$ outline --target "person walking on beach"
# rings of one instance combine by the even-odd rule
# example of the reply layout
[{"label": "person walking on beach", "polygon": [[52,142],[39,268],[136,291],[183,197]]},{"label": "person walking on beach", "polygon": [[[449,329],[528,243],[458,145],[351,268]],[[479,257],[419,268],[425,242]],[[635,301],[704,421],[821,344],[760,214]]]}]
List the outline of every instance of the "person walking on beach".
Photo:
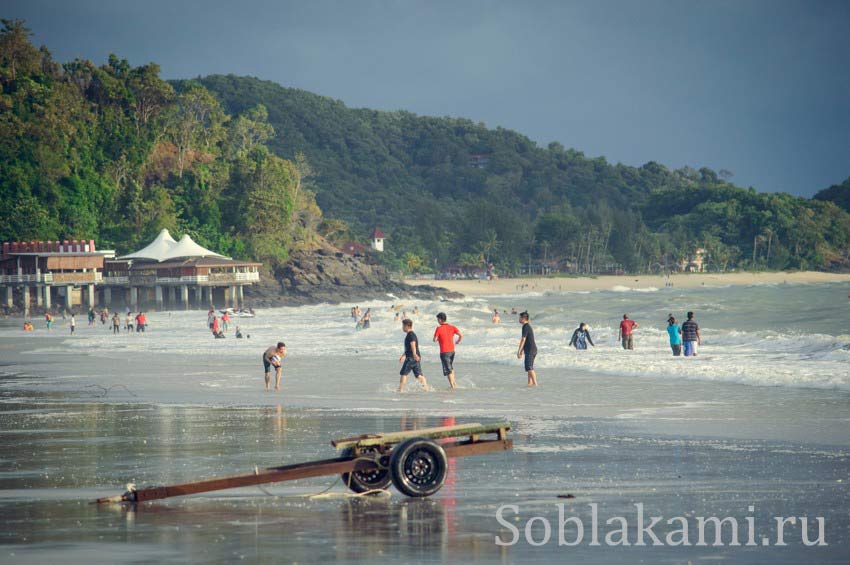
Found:
[{"label": "person walking on beach", "polygon": [[265,390],[270,390],[270,373],[271,367],[275,367],[275,390],[280,390],[280,384],[282,373],[282,362],[286,354],[286,348],[285,343],[281,341],[274,346],[269,347],[262,355],[262,360],[264,368]]},{"label": "person walking on beach", "polygon": [[568,345],[574,346],[578,350],[586,350],[588,342],[592,346],[596,346],[593,342],[587,326],[584,322],[581,322],[579,327],[574,332]]},{"label": "person walking on beach", "polygon": [[94,324],[95,316],[94,308],[90,307],[88,313],[88,325],[90,326]]},{"label": "person walking on beach", "polygon": [[671,348],[674,356],[681,356],[682,350],[682,331],[675,318],[671,314],[668,320],[668,325],[667,330],[669,337]]},{"label": "person walking on beach", "polygon": [[694,313],[690,310],[687,314],[687,321],[683,323],[681,328],[684,352],[684,356],[698,356],[697,345],[701,345],[701,337],[698,324],[694,319]]},{"label": "person walking on beach", "polygon": [[54,319],[53,317],[49,312],[45,314],[45,318],[47,331],[51,332]]},{"label": "person walking on beach", "polygon": [[519,314],[519,322],[522,326],[522,331],[517,354],[518,359],[525,357],[524,364],[525,371],[527,372],[528,382],[527,386],[532,387],[537,386],[537,380],[534,368],[534,363],[537,353],[537,348],[533,330],[530,324],[530,317],[528,311],[524,311]]},{"label": "person walking on beach", "polygon": [[128,311],[125,320],[125,329],[127,333],[132,333],[134,330],[133,319],[132,314],[133,313]]},{"label": "person walking on beach", "polygon": [[[448,378],[451,389],[455,389],[456,387],[453,365],[455,354],[455,346],[461,342],[463,336],[459,329],[452,325],[447,323],[447,315],[443,312],[439,312],[436,317],[439,324],[434,333],[433,341],[439,342],[440,354],[440,358],[444,375]],[[457,340],[453,339],[456,334]]]},{"label": "person walking on beach", "polygon": [[120,332],[120,325],[121,321],[120,316],[117,311],[115,312],[112,318],[113,335],[114,334],[119,334]]},{"label": "person walking on beach", "polygon": [[639,327],[637,323],[629,318],[628,314],[623,314],[623,320],[620,324],[619,329],[619,339],[621,340],[623,349],[629,350],[633,350],[633,330]]},{"label": "person walking on beach", "polygon": [[70,323],[69,321],[70,329],[70,333],[73,335],[75,332],[76,323],[74,314],[72,313],[70,317]]},{"label": "person walking on beach", "polygon": [[402,394],[408,374],[412,371],[416,379],[420,381],[424,390],[428,390],[426,379],[422,371],[420,363],[421,359],[418,340],[416,335],[413,330],[413,321],[406,318],[402,322],[402,330],[406,335],[404,341],[404,352],[398,361],[403,365],[400,371],[400,380],[398,392]]}]

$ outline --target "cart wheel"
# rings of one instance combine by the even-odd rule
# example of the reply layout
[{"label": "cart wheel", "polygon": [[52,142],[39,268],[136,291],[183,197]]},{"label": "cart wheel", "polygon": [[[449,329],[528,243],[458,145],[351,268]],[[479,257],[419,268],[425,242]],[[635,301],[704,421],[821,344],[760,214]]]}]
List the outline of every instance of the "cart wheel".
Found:
[{"label": "cart wheel", "polygon": [[[347,486],[354,492],[361,493],[373,490],[386,489],[391,483],[390,474],[388,468],[374,468],[366,470],[356,471],[349,473],[343,473],[341,476],[343,482]],[[341,455],[345,457],[349,457],[353,456],[354,452],[352,448],[346,448]],[[372,452],[375,450],[366,448],[363,452]]]},{"label": "cart wheel", "polygon": [[447,476],[448,464],[447,457],[442,447],[434,441],[424,438],[412,438],[403,442],[392,450],[390,461],[390,472],[393,484],[402,493],[411,497],[425,497],[436,493],[443,485]]}]

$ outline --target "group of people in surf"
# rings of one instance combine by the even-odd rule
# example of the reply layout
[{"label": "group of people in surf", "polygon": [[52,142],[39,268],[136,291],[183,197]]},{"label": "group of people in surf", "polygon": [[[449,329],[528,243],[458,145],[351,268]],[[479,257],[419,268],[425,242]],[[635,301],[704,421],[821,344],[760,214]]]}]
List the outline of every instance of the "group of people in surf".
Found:
[{"label": "group of people in surf", "polygon": [[[401,365],[398,393],[403,392],[408,375],[412,373],[424,389],[429,390],[421,365],[420,341],[413,328],[414,323],[405,313],[401,321],[404,338],[404,350],[398,361]],[[456,388],[454,368],[455,346],[461,342],[463,335],[457,327],[448,323],[446,314],[442,311],[436,315],[437,325],[432,340],[439,343],[441,367],[452,391]],[[672,314],[668,315],[667,328],[671,349],[674,356],[696,356],[697,346],[701,344],[701,335],[693,312],[687,312],[687,321],[680,325]],[[522,359],[527,378],[527,386],[534,387],[538,384],[534,365],[538,351],[529,313],[524,311],[518,314],[518,320],[522,327],[517,354],[517,359]],[[285,346],[281,341],[275,346],[270,347],[263,353],[263,360],[266,389],[269,390],[271,368],[275,367],[276,379],[275,390],[279,389]],[[625,350],[634,350],[634,330],[640,326],[625,313],[618,329],[618,339]],[[586,323],[582,322],[572,335],[569,344],[579,350],[586,350],[588,345],[595,346]],[[357,319],[359,308],[355,307],[350,311],[353,318]],[[498,317],[498,310],[494,310],[494,317]],[[370,315],[368,309],[364,317]]]}]

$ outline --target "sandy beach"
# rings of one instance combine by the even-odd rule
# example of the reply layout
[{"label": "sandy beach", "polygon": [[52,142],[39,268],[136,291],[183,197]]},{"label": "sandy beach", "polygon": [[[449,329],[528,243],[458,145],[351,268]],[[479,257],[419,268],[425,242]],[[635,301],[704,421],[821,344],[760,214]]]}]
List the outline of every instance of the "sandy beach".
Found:
[{"label": "sandy beach", "polygon": [[[394,298],[360,304],[374,313],[371,329],[356,331],[347,307],[331,304],[260,310],[255,318],[238,320],[247,338],[211,339],[204,311],[150,313],[148,332],[113,335],[106,325],[79,325],[73,337],[63,319],[50,331],[40,322],[33,332],[22,332],[19,319],[0,320],[0,495],[0,562],[197,562],[266,561],[270,555],[300,562],[556,562],[568,557],[582,563],[715,561],[774,563],[847,562],[847,486],[850,482],[850,336],[846,332],[849,283],[717,287],[697,285],[628,290],[620,277],[618,289],[577,293],[557,292],[557,282],[600,282],[596,279],[553,279],[555,293],[530,288],[516,299],[467,299],[418,303],[409,313],[422,340],[423,369],[433,390],[409,386],[403,395],[396,394],[402,338]],[[333,457],[332,438],[476,422],[486,424],[510,421],[513,450],[454,459],[444,488],[427,499],[409,499],[394,489],[380,497],[355,497],[335,475],[129,505],[93,505],[92,499],[121,494],[129,483],[145,486],[172,484]],[[490,302],[513,302],[534,313],[539,388],[527,388],[522,362],[515,356],[520,327],[508,314],[501,325],[490,322]],[[667,312],[680,313],[694,308],[704,334],[699,358],[672,357],[664,326]],[[441,372],[437,346],[430,339],[438,310],[464,330],[456,361],[458,389],[451,392]],[[282,392],[264,392],[260,353],[279,338],[287,343]],[[609,516],[627,519],[629,546],[590,544],[595,507],[604,541]],[[776,517],[810,517],[806,531],[815,539],[814,517],[823,517],[823,545],[805,545],[802,522],[787,527],[779,547]],[[626,310],[641,322],[634,351],[624,351],[616,339],[616,319]],[[696,545],[700,516],[728,518],[720,545]],[[665,519],[654,528],[665,545],[636,545],[639,512]],[[595,347],[584,352],[568,348],[567,340],[578,319],[591,325]],[[575,520],[563,528],[568,540],[585,537],[577,547],[559,546],[560,508]],[[677,516],[691,527],[689,547],[666,543],[678,530]],[[507,294],[532,280],[500,281]],[[742,545],[732,545],[732,518],[736,521]],[[513,546],[498,545],[495,540],[512,540],[512,527],[520,534]],[[750,519],[758,542],[746,546]]]},{"label": "sandy beach", "polygon": [[700,287],[743,286],[765,284],[812,284],[850,281],[850,274],[846,274],[805,271],[803,272],[749,272],[673,274],[668,277],[659,275],[635,275],[584,277],[548,277],[504,278],[492,281],[482,280],[437,280],[409,279],[404,281],[411,285],[432,285],[440,287],[472,297],[502,295],[532,292],[565,292],[607,290],[664,288],[671,282],[674,287],[687,288]]}]

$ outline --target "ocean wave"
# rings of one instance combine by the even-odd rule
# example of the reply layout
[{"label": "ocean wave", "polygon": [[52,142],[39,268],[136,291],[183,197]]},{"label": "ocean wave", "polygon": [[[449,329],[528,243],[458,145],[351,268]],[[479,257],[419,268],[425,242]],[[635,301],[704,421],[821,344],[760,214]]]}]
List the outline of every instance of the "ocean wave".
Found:
[{"label": "ocean wave", "polygon": [[645,292],[643,293],[659,292],[660,288],[654,287],[636,288],[619,285],[614,285],[609,291],[616,292]]}]

